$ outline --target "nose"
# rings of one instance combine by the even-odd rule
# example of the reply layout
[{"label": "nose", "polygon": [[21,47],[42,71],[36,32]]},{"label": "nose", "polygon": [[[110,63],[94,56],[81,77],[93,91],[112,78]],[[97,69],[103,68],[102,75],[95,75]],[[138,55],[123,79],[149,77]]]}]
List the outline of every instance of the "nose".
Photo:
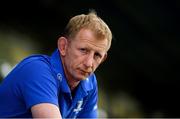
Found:
[{"label": "nose", "polygon": [[89,68],[93,66],[93,62],[94,58],[93,59],[93,54],[89,54],[86,58],[84,62],[84,63],[87,68]]}]

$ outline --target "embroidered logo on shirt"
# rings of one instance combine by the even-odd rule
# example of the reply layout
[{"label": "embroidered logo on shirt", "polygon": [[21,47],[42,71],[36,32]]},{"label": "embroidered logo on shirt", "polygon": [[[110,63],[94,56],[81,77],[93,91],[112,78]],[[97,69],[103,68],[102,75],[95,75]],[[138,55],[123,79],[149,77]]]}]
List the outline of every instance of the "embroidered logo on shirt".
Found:
[{"label": "embroidered logo on shirt", "polygon": [[77,102],[77,107],[72,111],[75,112],[76,114],[80,112],[83,108],[82,109],[83,100],[81,100]]},{"label": "embroidered logo on shirt", "polygon": [[57,79],[61,82],[62,81],[62,77],[61,73],[58,73],[57,75]]}]

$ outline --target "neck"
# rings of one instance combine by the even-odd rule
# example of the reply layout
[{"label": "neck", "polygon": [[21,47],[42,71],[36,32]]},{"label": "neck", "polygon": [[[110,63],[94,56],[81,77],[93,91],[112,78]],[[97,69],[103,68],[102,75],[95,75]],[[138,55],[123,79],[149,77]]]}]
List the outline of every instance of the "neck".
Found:
[{"label": "neck", "polygon": [[73,90],[78,86],[79,82],[80,81],[76,81],[72,79],[68,79],[67,77],[67,81],[71,91],[75,91]]},{"label": "neck", "polygon": [[68,74],[70,73],[65,70],[65,73],[68,85],[69,85],[71,91],[72,91],[77,87],[80,82],[81,81],[76,80],[75,78]]}]

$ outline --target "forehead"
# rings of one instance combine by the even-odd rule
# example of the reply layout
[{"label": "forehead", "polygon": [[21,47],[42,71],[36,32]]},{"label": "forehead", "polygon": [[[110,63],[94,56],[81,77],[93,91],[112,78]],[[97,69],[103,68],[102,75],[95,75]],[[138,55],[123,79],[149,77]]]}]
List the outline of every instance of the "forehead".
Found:
[{"label": "forehead", "polygon": [[84,44],[90,47],[91,46],[98,49],[105,50],[106,52],[108,44],[108,43],[107,39],[105,39],[101,37],[96,36],[94,32],[92,30],[86,29],[81,29],[76,35],[73,39],[73,41],[79,44]]}]

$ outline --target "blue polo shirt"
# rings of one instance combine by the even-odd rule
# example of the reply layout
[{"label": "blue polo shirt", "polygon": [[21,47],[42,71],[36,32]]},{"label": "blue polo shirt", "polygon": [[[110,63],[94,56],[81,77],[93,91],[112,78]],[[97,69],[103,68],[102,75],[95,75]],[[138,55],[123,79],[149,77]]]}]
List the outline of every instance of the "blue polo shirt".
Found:
[{"label": "blue polo shirt", "polygon": [[34,55],[26,58],[17,65],[7,76],[3,81],[0,86],[0,117],[9,117],[18,118],[22,117],[26,118],[29,117],[33,117],[30,110],[32,106],[37,104],[44,103],[50,103],[58,106],[60,110],[62,118],[97,118],[97,97],[98,99],[97,91],[98,91],[96,78],[94,74],[93,74],[86,79],[80,82],[73,97],[70,90],[70,89],[67,83],[62,64],[59,52],[57,49],[50,57],[46,55]]}]

